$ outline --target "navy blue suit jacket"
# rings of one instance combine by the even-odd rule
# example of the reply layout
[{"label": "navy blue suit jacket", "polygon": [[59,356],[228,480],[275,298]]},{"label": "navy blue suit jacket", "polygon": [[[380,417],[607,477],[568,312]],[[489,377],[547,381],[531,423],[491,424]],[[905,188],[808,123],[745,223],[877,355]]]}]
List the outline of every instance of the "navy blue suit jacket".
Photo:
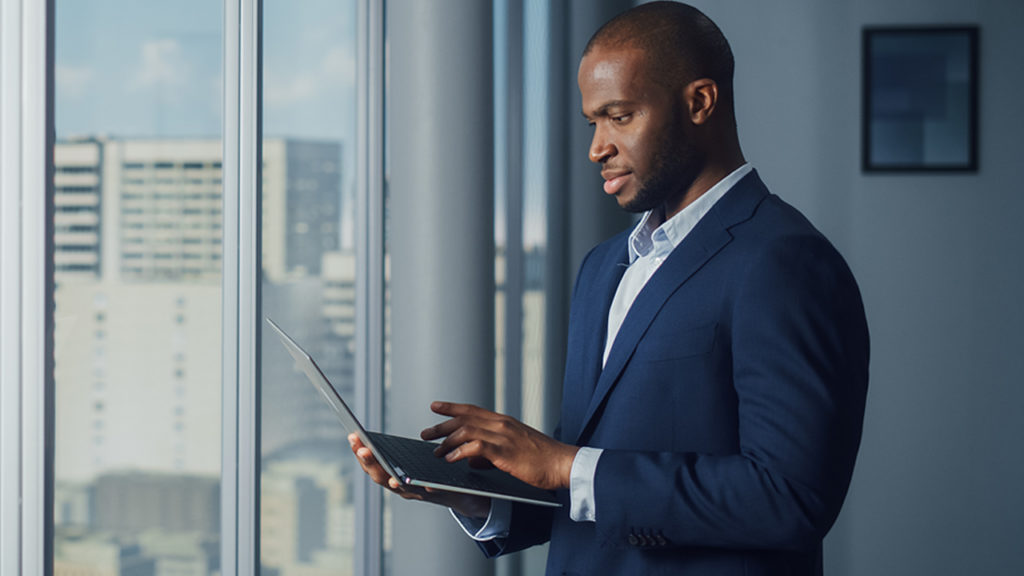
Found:
[{"label": "navy blue suit jacket", "polygon": [[795,209],[769,193],[755,172],[746,176],[715,205],[653,275],[628,312],[605,365],[601,367],[609,307],[627,263],[627,231],[597,246],[583,261],[573,294],[559,439],[577,445],[604,448],[595,476],[596,523],[569,520],[568,493],[561,494],[565,507],[555,510],[515,505],[509,538],[481,545],[489,556],[509,552],[551,539],[547,574],[817,575],[822,572],[821,540],[834,521],[846,494],[860,440],[868,376],[868,334],[861,298],[851,271],[831,244]]}]

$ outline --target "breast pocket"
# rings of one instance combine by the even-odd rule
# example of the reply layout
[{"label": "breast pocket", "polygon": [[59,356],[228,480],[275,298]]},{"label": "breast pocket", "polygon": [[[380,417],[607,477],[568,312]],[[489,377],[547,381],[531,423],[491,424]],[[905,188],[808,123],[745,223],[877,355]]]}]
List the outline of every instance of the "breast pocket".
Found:
[{"label": "breast pocket", "polygon": [[652,328],[644,337],[637,351],[637,359],[647,362],[664,362],[705,355],[713,350],[717,333],[717,323],[711,323],[685,329],[671,329],[667,327],[659,329]]}]

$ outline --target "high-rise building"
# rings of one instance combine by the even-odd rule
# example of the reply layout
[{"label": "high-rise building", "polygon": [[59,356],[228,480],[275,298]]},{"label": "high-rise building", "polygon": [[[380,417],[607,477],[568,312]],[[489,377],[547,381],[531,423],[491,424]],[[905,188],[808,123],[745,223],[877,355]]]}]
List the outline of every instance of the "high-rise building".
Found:
[{"label": "high-rise building", "polygon": [[[202,576],[217,574],[221,413],[221,331],[222,185],[221,143],[216,140],[94,138],[57,143],[55,154],[55,374],[56,388],[55,575]],[[268,139],[264,140],[262,251],[264,312],[286,320],[296,336],[316,355],[337,385],[350,391],[354,378],[355,264],[352,252],[341,252],[341,146],[337,143]],[[336,574],[338,565],[351,565],[353,510],[345,488],[352,464],[343,462],[344,430],[303,377],[266,349],[277,342],[264,342],[262,443],[268,475],[260,495],[269,512],[261,523],[266,534],[279,533],[284,540],[265,539],[263,573],[302,576]]]},{"label": "high-rise building", "polygon": [[71,482],[88,482],[104,470],[127,469],[219,475],[220,456],[221,370],[220,285],[207,282],[137,283],[99,281],[64,284],[56,289],[55,330],[56,441],[55,452],[58,479]]},{"label": "high-rise building", "polygon": [[156,563],[154,559],[144,556],[139,544],[118,542],[112,535],[76,529],[76,530],[59,530],[54,540],[54,553],[53,570],[54,576],[157,576]]},{"label": "high-rise building", "polygon": [[[55,148],[55,277],[59,283],[74,279],[134,282],[220,282],[222,229],[222,180],[221,141],[212,139],[128,139],[92,138],[58,142]],[[277,283],[285,278],[320,275],[322,255],[340,247],[341,181],[341,143],[266,138],[263,143],[263,269],[269,280]]]},{"label": "high-rise building", "polygon": [[[220,290],[222,242],[222,169],[219,139],[128,139],[92,138],[58,143],[55,150],[55,283],[55,375],[57,390],[57,466],[60,480],[85,484],[105,470],[126,469],[216,475],[219,470],[221,375]],[[264,146],[264,269],[267,279],[311,281],[318,296],[323,254],[337,249],[341,198],[340,143],[266,139]],[[325,323],[318,318],[312,323],[318,343]]]},{"label": "high-rise building", "polygon": [[167,531],[195,531],[201,533],[215,533],[219,532],[220,508],[219,483],[216,478],[192,475],[148,473],[132,471],[100,475],[95,484],[95,518],[93,524],[98,529],[121,535],[133,535],[147,529],[161,529]]},{"label": "high-rise building", "polygon": [[[338,391],[349,401],[354,401],[355,361],[355,254],[345,251],[324,253],[319,277],[299,278],[280,284],[266,283],[263,290],[264,313],[274,319],[314,357],[318,365]],[[277,456],[305,443],[314,442],[345,443],[345,431],[334,413],[296,367],[272,332],[266,330],[263,341],[262,390],[263,398],[262,447],[264,456]]]},{"label": "high-rise building", "polygon": [[293,454],[284,459],[273,458],[264,461],[263,488],[261,495],[261,565],[279,570],[282,575],[301,574],[319,575],[344,574],[352,559],[354,513],[343,468],[352,466],[349,459],[339,458],[340,452],[332,450],[333,454],[317,453],[320,449],[315,448],[303,454]]},{"label": "high-rise building", "polygon": [[263,144],[262,268],[267,281],[278,283],[287,278],[317,276],[321,273],[322,254],[337,250],[340,246],[341,184],[341,143],[274,139],[264,139]]},{"label": "high-rise building", "polygon": [[97,140],[84,140],[59,144],[54,150],[54,257],[55,275],[60,281],[91,280],[98,278],[101,266],[101,227],[103,143]]},{"label": "high-rise building", "polygon": [[116,232],[111,239],[111,245],[117,250],[114,268],[103,273],[118,276],[122,282],[153,282],[157,283],[200,282],[218,283],[221,276],[222,192],[221,143],[216,140],[112,140],[105,143],[104,164],[104,199],[110,198],[109,209],[104,211],[104,218]]}]

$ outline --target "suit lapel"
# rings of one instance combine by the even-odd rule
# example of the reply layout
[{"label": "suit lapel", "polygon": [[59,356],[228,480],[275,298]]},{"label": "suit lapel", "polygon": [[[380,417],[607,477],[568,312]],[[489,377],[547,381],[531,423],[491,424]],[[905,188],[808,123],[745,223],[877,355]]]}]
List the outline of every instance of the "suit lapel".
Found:
[{"label": "suit lapel", "polygon": [[[582,299],[587,305],[572,309],[572,314],[579,314],[579,318],[572,318],[570,322],[583,328],[570,335],[570,351],[567,384],[572,388],[567,387],[565,394],[567,399],[578,399],[578,403],[567,403],[566,407],[578,409],[563,410],[562,419],[563,435],[567,438],[575,438],[579,431],[581,421],[600,375],[607,327],[608,310],[621,279],[628,265],[627,234],[623,234],[623,240],[607,252],[600,265],[595,279],[590,286],[582,287]],[[574,365],[572,351],[577,350],[583,352],[578,358],[581,363]]]},{"label": "suit lapel", "polygon": [[[730,227],[750,217],[757,204],[767,195],[767,190],[753,171],[723,197],[669,256],[640,292],[630,308],[617,335],[605,366],[596,379],[595,387],[575,438],[579,443],[604,401],[615,385],[639,342],[669,297],[675,292],[731,241]],[[588,341],[587,351],[596,350],[596,363],[600,367],[607,322],[607,312],[618,283],[616,279],[602,311],[605,329],[600,332],[600,342],[596,345]],[[620,279],[623,272],[617,272],[613,277]]]}]

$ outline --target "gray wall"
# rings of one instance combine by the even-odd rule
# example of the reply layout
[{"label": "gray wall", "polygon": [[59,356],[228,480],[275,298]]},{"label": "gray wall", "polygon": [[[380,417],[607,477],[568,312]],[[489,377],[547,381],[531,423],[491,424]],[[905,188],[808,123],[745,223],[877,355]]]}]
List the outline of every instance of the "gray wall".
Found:
[{"label": "gray wall", "polygon": [[[737,105],[741,136],[747,156],[773,191],[797,206],[829,236],[850,262],[864,295],[872,337],[871,382],[861,452],[846,507],[826,543],[826,572],[832,575],[929,574],[1024,574],[1024,389],[1024,243],[1021,142],[1024,131],[1024,69],[1019,62],[1024,50],[1024,3],[1017,0],[869,0],[733,2],[693,0],[720,25],[732,44],[737,60]],[[981,26],[980,172],[970,175],[866,175],[860,172],[861,28],[867,24],[977,23]]]}]

